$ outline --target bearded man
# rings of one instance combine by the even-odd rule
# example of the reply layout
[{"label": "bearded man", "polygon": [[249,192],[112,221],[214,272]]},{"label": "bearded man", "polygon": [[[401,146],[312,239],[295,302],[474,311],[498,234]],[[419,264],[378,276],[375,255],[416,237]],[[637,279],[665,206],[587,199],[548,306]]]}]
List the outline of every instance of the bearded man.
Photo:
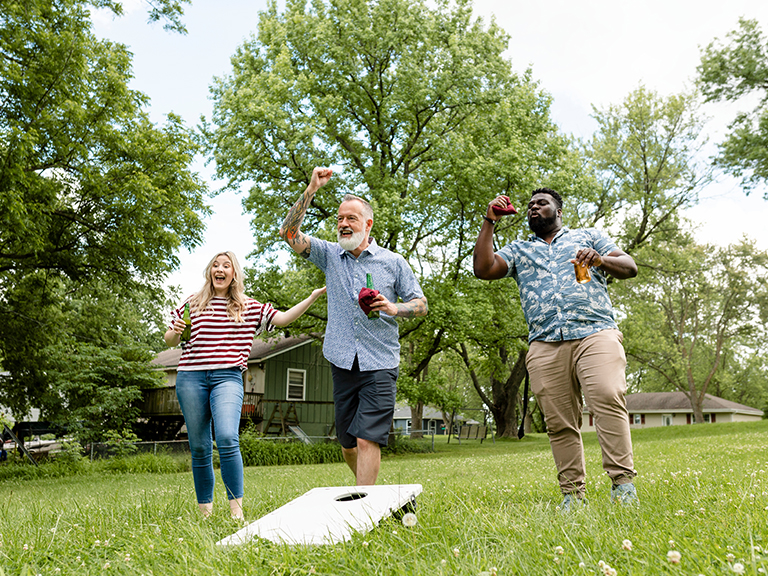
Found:
[{"label": "bearded man", "polygon": [[[412,270],[403,257],[377,245],[369,235],[373,225],[373,211],[369,203],[360,197],[346,194],[337,211],[337,244],[305,235],[299,229],[315,192],[330,181],[332,169],[315,167],[309,185],[290,210],[280,229],[280,235],[298,254],[314,263],[326,274],[328,319],[323,348],[324,355],[332,367],[336,429],[345,460],[355,476],[357,486],[375,484],[380,468],[380,446],[386,446],[393,416],[400,357],[399,328],[395,317],[413,317],[427,315],[427,301]],[[366,278],[369,273],[378,294],[366,300],[366,307],[373,312],[372,317],[359,305],[360,290],[367,287]]]},{"label": "bearded man", "polygon": [[[603,233],[595,229],[570,229],[562,225],[562,198],[553,189],[539,188],[533,192],[527,208],[528,225],[533,233],[527,240],[515,240],[494,253],[492,232],[501,212],[512,212],[508,196],[497,196],[488,206],[474,251],[474,274],[488,281],[512,276],[518,284],[522,307],[529,329],[529,350],[525,359],[532,389],[543,412],[563,498],[560,510],[568,512],[583,505],[586,488],[584,451],[580,431],[582,420],[582,393],[593,416],[602,454],[603,467],[612,482],[611,501],[627,505],[638,504],[628,413],[625,400],[626,386],[625,373],[626,357],[607,291],[607,275],[623,280],[637,275],[637,267],[632,257],[622,251]],[[583,274],[591,270],[591,280],[576,276],[577,271]]]}]

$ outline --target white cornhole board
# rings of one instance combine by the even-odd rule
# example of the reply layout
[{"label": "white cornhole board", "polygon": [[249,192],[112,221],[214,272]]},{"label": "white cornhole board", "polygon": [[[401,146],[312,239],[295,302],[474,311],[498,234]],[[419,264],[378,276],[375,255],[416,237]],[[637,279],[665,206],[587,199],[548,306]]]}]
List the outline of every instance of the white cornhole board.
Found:
[{"label": "white cornhole board", "polygon": [[216,545],[227,546],[247,543],[258,537],[278,543],[308,545],[333,544],[350,539],[353,532],[365,533],[377,525],[380,520],[398,510],[422,492],[421,484],[330,487],[315,488],[270,513],[228,537],[219,541]]}]

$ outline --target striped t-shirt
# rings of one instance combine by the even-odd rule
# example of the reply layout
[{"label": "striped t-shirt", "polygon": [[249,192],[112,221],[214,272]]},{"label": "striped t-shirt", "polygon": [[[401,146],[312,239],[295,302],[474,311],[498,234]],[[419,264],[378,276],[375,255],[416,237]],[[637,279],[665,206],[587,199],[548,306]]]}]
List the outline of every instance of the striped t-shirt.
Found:
[{"label": "striped t-shirt", "polygon": [[[191,316],[192,325],[190,342],[181,344],[183,349],[178,368],[179,371],[197,371],[239,367],[245,371],[247,367],[247,361],[255,335],[265,330],[270,331],[275,329],[271,322],[277,311],[269,304],[262,304],[251,298],[246,297],[247,309],[242,315],[244,322],[238,323],[227,316],[227,297],[214,297],[210,302],[207,310],[201,313],[192,311]],[[182,318],[184,303],[180,307],[172,311],[172,323],[177,318]]]}]

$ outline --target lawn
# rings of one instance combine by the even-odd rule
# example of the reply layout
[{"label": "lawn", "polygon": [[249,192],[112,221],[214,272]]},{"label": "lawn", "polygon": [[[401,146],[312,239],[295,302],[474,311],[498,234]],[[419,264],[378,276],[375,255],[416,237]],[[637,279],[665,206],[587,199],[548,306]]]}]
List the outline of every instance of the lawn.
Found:
[{"label": "lawn", "polygon": [[[593,433],[585,435],[589,476],[587,509],[565,516],[556,509],[560,501],[552,458],[545,435],[530,435],[522,441],[463,441],[461,446],[438,439],[435,454],[389,457],[383,462],[380,483],[422,483],[415,527],[408,528],[391,518],[372,531],[335,546],[291,547],[262,541],[223,550],[214,544],[240,527],[229,518],[222,488],[217,484],[214,517],[203,521],[194,502],[191,474],[104,474],[45,479],[0,481],[0,576],[45,574],[226,575],[261,574],[555,575],[762,574],[768,574],[768,420],[755,423],[702,425],[641,430],[633,433],[641,507],[627,509],[609,504],[609,483],[601,471],[599,448]],[[352,476],[343,464],[246,468],[245,513],[252,521],[317,486],[349,485]]]}]

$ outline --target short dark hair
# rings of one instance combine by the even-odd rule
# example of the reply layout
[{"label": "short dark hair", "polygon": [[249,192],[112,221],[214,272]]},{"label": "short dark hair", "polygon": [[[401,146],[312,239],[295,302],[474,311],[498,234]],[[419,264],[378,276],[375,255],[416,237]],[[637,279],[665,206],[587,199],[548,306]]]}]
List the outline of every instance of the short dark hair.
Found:
[{"label": "short dark hair", "polygon": [[539,188],[532,191],[531,197],[535,196],[536,194],[543,193],[551,195],[554,199],[556,203],[558,209],[562,209],[563,203],[562,199],[559,193],[549,188]]}]

